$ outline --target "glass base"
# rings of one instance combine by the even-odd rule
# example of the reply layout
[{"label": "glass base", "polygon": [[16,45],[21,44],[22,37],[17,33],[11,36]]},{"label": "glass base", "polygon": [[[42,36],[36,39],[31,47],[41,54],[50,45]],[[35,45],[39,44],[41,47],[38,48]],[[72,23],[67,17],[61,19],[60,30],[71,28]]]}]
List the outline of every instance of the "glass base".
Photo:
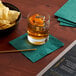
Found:
[{"label": "glass base", "polygon": [[35,45],[40,45],[44,44],[48,41],[49,37],[48,35],[47,38],[37,39],[35,39],[28,35],[27,38],[29,42]]}]

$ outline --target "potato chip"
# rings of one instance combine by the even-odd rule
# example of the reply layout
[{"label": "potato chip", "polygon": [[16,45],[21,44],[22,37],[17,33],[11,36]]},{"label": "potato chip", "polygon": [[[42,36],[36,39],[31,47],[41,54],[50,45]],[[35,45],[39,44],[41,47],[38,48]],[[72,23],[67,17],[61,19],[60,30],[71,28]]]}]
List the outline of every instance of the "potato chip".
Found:
[{"label": "potato chip", "polygon": [[1,0],[0,2],[0,8],[4,8],[5,7],[2,2]]},{"label": "potato chip", "polygon": [[10,22],[11,23],[15,21],[16,21],[20,14],[21,13],[13,10],[10,10],[8,13],[8,19]]},{"label": "potato chip", "polygon": [[15,25],[16,23],[15,22],[11,24],[8,24],[0,26],[0,30],[6,29],[11,27]]},{"label": "potato chip", "polygon": [[9,24],[11,22],[7,20],[0,20],[0,27],[2,25]]},{"label": "potato chip", "polygon": [[7,7],[3,9],[3,19],[8,19],[9,8]]},{"label": "potato chip", "polygon": [[3,5],[1,1],[0,2],[0,19],[6,19],[8,15],[9,8]]}]

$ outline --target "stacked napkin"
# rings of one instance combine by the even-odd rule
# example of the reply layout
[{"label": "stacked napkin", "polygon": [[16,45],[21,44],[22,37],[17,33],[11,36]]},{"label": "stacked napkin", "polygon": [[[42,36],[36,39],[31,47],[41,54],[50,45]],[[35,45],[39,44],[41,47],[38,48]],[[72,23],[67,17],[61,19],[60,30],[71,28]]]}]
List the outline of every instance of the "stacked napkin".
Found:
[{"label": "stacked napkin", "polygon": [[68,26],[72,27],[76,27],[76,0],[70,0],[66,2],[55,14],[55,16],[58,16],[58,21],[60,21],[60,25]]}]

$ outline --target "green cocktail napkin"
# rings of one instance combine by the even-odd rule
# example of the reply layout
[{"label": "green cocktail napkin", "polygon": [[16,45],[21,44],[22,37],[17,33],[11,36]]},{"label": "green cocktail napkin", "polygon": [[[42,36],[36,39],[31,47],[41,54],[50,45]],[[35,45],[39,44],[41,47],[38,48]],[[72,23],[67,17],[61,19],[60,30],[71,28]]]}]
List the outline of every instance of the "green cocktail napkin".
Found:
[{"label": "green cocktail napkin", "polygon": [[58,20],[59,22],[60,20],[60,25],[74,27],[76,27],[76,15],[75,17],[76,9],[76,0],[70,0],[66,2],[55,14],[55,15],[59,17]]},{"label": "green cocktail napkin", "polygon": [[30,51],[22,52],[21,53],[28,58],[33,62],[35,62],[42,58],[48,54],[49,54],[54,51],[58,49],[63,46],[64,46],[64,43],[63,43],[59,40],[51,35],[49,35],[49,39],[46,43],[42,45],[38,45],[37,47],[37,45],[33,45],[28,42],[27,39],[27,33],[9,42],[12,46],[19,50],[22,49],[29,49],[36,48],[38,49],[34,51]]},{"label": "green cocktail napkin", "polygon": [[64,19],[60,18],[58,18],[58,21],[60,21],[60,25],[73,27],[76,27],[76,23],[73,23]]},{"label": "green cocktail napkin", "polygon": [[62,22],[60,22],[60,25],[64,26],[75,27],[76,27],[76,25],[69,24]]},{"label": "green cocktail napkin", "polygon": [[76,23],[76,0],[70,0],[64,4],[55,14],[55,15],[59,17],[70,21]]},{"label": "green cocktail napkin", "polygon": [[69,21],[62,18],[58,18],[58,21],[63,22],[67,24],[76,25],[76,23],[73,23]]}]

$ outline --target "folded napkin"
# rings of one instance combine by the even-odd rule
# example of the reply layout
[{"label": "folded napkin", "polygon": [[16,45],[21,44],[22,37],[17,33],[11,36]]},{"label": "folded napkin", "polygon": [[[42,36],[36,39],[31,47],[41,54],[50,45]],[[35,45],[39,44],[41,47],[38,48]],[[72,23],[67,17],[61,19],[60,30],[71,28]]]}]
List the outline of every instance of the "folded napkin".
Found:
[{"label": "folded napkin", "polygon": [[76,25],[76,23],[73,23],[69,21],[62,18],[58,18],[58,21],[63,22],[67,24]]},{"label": "folded napkin", "polygon": [[61,18],[58,18],[58,21],[60,21],[60,25],[73,27],[76,27],[76,24],[75,23],[71,23],[71,22]]},{"label": "folded napkin", "polygon": [[[58,16],[59,18],[58,20],[60,20],[60,18],[64,20],[59,22],[61,22],[60,25],[62,24],[63,21],[66,21],[64,23],[66,23],[66,25],[65,26],[68,26],[68,24],[67,23],[70,23],[71,27],[76,27],[76,0],[70,0],[66,2],[65,4],[55,13],[55,16]],[[74,23],[75,24],[74,26],[73,25],[72,23]],[[68,22],[66,23],[66,22]]]},{"label": "folded napkin", "polygon": [[69,23],[60,22],[60,25],[64,26],[75,27],[76,27],[76,25],[68,24]]},{"label": "folded napkin", "polygon": [[51,35],[49,35],[49,39],[46,43],[42,45],[38,45],[37,47],[37,45],[33,45],[28,42],[27,39],[27,33],[9,42],[12,46],[19,50],[22,49],[29,49],[36,48],[38,49],[34,51],[30,51],[22,52],[21,53],[33,62],[35,62],[47,55],[54,51],[58,49],[64,45],[64,43],[63,43],[59,40]]}]

